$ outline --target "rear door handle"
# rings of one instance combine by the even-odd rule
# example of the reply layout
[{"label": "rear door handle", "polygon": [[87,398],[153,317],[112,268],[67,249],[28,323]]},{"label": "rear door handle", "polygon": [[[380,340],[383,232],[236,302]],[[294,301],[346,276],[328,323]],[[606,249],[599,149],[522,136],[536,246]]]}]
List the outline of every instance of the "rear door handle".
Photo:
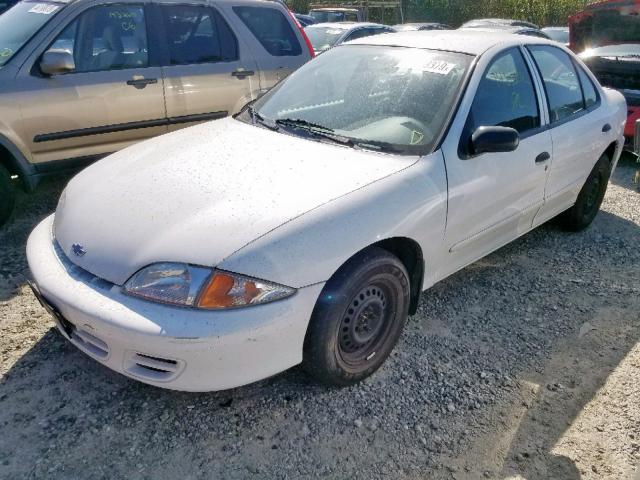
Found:
[{"label": "rear door handle", "polygon": [[605,133],[609,132],[612,128],[610,124],[606,123],[602,128],[602,132]]},{"label": "rear door handle", "polygon": [[158,80],[154,78],[153,79],[137,78],[134,77],[133,79],[127,81],[127,85],[132,86],[133,86],[138,89],[142,89],[146,87],[147,85],[152,84],[157,84]]},{"label": "rear door handle", "polygon": [[245,78],[249,76],[253,76],[256,72],[249,70],[239,70],[232,71],[231,75],[237,78],[241,79]]},{"label": "rear door handle", "polygon": [[551,155],[547,152],[543,152],[536,157],[535,162],[538,163],[542,163],[547,161],[551,159]]}]

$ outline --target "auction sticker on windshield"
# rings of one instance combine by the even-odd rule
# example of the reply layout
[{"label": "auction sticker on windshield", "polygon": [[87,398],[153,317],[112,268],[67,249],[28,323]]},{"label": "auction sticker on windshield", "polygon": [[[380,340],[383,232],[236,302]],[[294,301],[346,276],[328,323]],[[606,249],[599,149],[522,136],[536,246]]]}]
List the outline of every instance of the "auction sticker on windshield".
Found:
[{"label": "auction sticker on windshield", "polygon": [[59,8],[57,5],[43,4],[37,4],[29,10],[29,13],[36,13],[40,14],[49,15],[53,13]]},{"label": "auction sticker on windshield", "polygon": [[456,66],[455,64],[444,61],[433,60],[424,65],[423,71],[429,73],[433,73],[443,75],[448,75]]}]

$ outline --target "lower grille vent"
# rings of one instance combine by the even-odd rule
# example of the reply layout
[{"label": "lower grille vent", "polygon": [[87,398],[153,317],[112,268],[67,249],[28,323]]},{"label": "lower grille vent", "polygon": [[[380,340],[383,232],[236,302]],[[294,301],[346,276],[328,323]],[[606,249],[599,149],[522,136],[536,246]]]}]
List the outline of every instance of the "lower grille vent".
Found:
[{"label": "lower grille vent", "polygon": [[78,328],[74,328],[71,334],[71,338],[79,348],[103,360],[107,358],[109,354],[109,346],[103,341],[85,331]]},{"label": "lower grille vent", "polygon": [[127,370],[132,374],[139,377],[143,377],[153,381],[168,381],[175,377],[180,371],[182,367],[181,363],[176,360],[163,358],[140,353],[134,353],[129,356],[127,363]]}]

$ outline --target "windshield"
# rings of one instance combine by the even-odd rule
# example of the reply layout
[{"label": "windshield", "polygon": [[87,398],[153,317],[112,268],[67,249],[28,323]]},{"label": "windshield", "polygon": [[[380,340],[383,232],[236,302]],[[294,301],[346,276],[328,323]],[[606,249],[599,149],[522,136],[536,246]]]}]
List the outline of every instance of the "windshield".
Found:
[{"label": "windshield", "polygon": [[581,58],[586,59],[596,57],[618,57],[630,59],[640,59],[640,42],[637,44],[628,44],[612,45],[590,49],[587,50],[580,55]]},{"label": "windshield", "polygon": [[344,142],[346,138],[351,146],[409,155],[425,154],[432,150],[449,117],[473,57],[462,54],[411,48],[362,45],[344,45],[331,50],[303,66],[254,104],[253,113],[264,123],[273,126],[279,125],[289,133],[307,136],[307,130],[336,135]]},{"label": "windshield", "polygon": [[63,7],[52,3],[42,3],[20,2],[4,13],[0,17],[0,66],[5,65],[42,26],[56,14]]},{"label": "windshield", "polygon": [[325,50],[335,45],[339,38],[344,34],[345,30],[331,27],[314,26],[310,26],[304,29],[311,43],[314,50],[317,51]]},{"label": "windshield", "polygon": [[357,13],[348,11],[325,11],[318,10],[314,11],[310,11],[309,14],[317,23],[337,22],[348,21],[358,21]]},{"label": "windshield", "polygon": [[550,28],[541,30],[549,37],[553,40],[557,42],[565,44],[569,43],[569,29],[559,29]]}]

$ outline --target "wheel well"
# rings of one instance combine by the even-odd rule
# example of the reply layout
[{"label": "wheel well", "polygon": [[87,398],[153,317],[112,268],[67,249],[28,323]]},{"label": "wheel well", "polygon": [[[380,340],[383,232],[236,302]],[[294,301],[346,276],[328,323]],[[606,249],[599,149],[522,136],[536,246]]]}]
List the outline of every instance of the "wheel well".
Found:
[{"label": "wheel well", "polygon": [[612,161],[613,162],[615,154],[617,147],[617,142],[612,142],[607,148],[604,153],[608,158],[611,165]]},{"label": "wheel well", "polygon": [[393,237],[395,238],[385,239],[370,246],[373,247],[378,247],[383,249],[396,256],[403,263],[409,274],[411,292],[411,296],[409,310],[409,315],[414,315],[417,310],[422,289],[424,274],[424,260],[422,250],[418,243],[411,239],[404,237]]},{"label": "wheel well", "polygon": [[17,169],[16,161],[14,157],[8,149],[1,144],[0,145],[0,165],[6,168],[8,172],[12,175],[20,175],[21,172]]}]

